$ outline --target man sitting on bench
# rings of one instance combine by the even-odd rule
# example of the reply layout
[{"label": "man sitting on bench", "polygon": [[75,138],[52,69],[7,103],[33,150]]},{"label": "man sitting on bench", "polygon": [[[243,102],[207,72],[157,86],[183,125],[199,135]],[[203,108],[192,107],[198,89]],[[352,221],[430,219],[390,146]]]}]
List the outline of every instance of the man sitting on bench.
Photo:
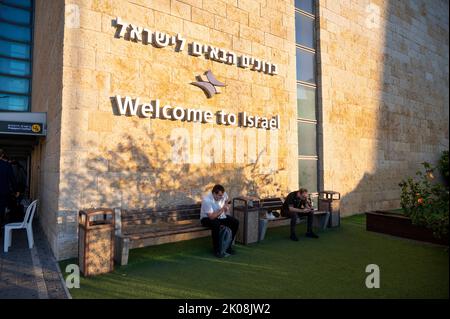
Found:
[{"label": "man sitting on bench", "polygon": [[283,204],[283,215],[291,218],[290,227],[290,239],[294,241],[298,241],[299,240],[295,233],[295,229],[297,218],[297,216],[307,216],[307,228],[306,237],[317,238],[319,237],[313,232],[312,228],[313,224],[314,210],[310,201],[308,197],[308,192],[306,188],[301,188],[300,190],[289,193],[285,200]]},{"label": "man sitting on bench", "polygon": [[200,214],[201,224],[206,227],[211,228],[212,232],[213,247],[215,255],[220,258],[225,256],[219,254],[219,238],[220,226],[223,225],[229,227],[232,232],[232,240],[226,252],[228,254],[235,254],[235,253],[231,246],[237,232],[239,224],[239,221],[235,218],[227,214],[229,211],[229,207],[227,203],[228,199],[227,193],[222,185],[215,185],[210,193],[205,196],[202,201]]}]

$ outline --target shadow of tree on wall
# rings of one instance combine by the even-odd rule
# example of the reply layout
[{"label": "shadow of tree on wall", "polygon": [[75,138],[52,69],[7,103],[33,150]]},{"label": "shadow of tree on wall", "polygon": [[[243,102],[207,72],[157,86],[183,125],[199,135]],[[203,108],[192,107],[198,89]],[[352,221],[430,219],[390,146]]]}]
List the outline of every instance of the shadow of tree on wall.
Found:
[{"label": "shadow of tree on wall", "polygon": [[115,146],[101,154],[93,154],[86,156],[83,160],[84,164],[65,175],[65,183],[60,192],[67,205],[77,210],[97,207],[118,207],[130,209],[148,208],[152,207],[159,208],[163,207],[198,203],[203,195],[211,190],[214,184],[220,183],[225,186],[230,198],[242,195],[262,196],[271,191],[280,192],[280,184],[273,179],[276,172],[268,173],[261,172],[261,157],[264,150],[259,153],[255,162],[240,165],[216,163],[204,164],[175,163],[171,155],[175,142],[170,140],[170,136],[157,136],[153,133],[147,133],[144,144],[128,133],[123,135]]},{"label": "shadow of tree on wall", "polygon": [[[58,221],[60,232],[65,239],[64,246],[66,250],[72,252],[67,254],[77,254],[78,211],[92,208],[120,208],[130,210],[137,210],[158,209],[199,203],[203,195],[211,191],[212,187],[217,183],[224,185],[230,199],[243,195],[260,196],[267,194],[273,195],[269,189],[280,192],[280,185],[274,179],[273,173],[264,175],[260,170],[262,151],[254,163],[248,163],[243,165],[214,163],[208,164],[182,164],[174,162],[169,154],[172,150],[175,141],[170,141],[170,137],[154,133],[148,133],[144,138],[146,142],[125,132],[115,145],[102,153],[89,153],[81,160],[76,161],[72,169],[64,173],[64,178],[60,185],[60,204],[64,207],[60,212]],[[160,216],[154,220],[141,221],[145,224],[152,223],[152,227],[168,227],[169,216]],[[180,214],[181,219],[186,214]]]}]

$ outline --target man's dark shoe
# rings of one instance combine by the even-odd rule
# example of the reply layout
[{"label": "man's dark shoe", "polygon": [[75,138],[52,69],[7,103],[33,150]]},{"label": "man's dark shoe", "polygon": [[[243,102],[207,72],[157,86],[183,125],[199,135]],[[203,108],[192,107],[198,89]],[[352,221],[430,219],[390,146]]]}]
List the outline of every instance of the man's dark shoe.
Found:
[{"label": "man's dark shoe", "polygon": [[228,257],[231,255],[229,254],[225,252],[226,253],[221,254],[219,253],[215,253],[215,256],[218,258],[223,258]]},{"label": "man's dark shoe", "polygon": [[298,236],[297,238],[296,234],[291,234],[290,237],[291,240],[295,241],[299,241]]},{"label": "man's dark shoe", "polygon": [[313,238],[319,238],[319,236],[312,232],[310,233],[306,233],[306,237]]},{"label": "man's dark shoe", "polygon": [[235,255],[236,253],[236,251],[232,248],[231,247],[227,249],[226,252],[227,253],[231,255]]}]

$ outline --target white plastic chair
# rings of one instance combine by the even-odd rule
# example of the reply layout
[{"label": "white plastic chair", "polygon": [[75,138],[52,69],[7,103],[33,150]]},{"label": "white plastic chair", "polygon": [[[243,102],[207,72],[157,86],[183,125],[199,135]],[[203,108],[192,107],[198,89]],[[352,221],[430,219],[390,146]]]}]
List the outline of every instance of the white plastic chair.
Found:
[{"label": "white plastic chair", "polygon": [[10,223],[5,225],[4,244],[4,252],[7,253],[10,246],[11,248],[12,236],[12,230],[17,229],[26,229],[29,247],[30,249],[33,248],[34,242],[33,236],[32,225],[33,218],[35,213],[38,200],[34,200],[28,207],[23,222],[19,223]]}]

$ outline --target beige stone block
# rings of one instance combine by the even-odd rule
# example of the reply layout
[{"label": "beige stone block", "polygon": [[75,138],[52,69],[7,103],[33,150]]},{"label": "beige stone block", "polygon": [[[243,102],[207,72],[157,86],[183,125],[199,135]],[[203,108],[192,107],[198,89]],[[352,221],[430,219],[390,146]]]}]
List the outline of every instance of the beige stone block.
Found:
[{"label": "beige stone block", "polygon": [[163,64],[150,63],[146,62],[141,64],[141,69],[142,77],[143,81],[146,77],[150,76],[161,83],[167,83],[171,81],[171,67]]},{"label": "beige stone block", "polygon": [[193,7],[192,10],[192,22],[200,24],[206,26],[210,28],[214,28],[215,24],[215,15],[205,10],[203,10],[199,8]]},{"label": "beige stone block", "polygon": [[264,32],[258,30],[253,28],[250,28],[244,25],[240,25],[240,29],[239,34],[240,38],[263,44],[265,39]]},{"label": "beige stone block", "polygon": [[236,6],[231,5],[227,5],[226,8],[226,18],[232,21],[235,21],[243,25],[249,26],[249,13],[244,10],[234,7]]},{"label": "beige stone block", "polygon": [[71,3],[69,4],[76,4],[80,6],[81,7],[88,8],[88,9],[102,13],[107,13],[111,14],[114,6],[115,2],[111,0],[74,0],[69,2]]},{"label": "beige stone block", "polygon": [[220,0],[203,0],[203,9],[214,14],[214,15],[219,16],[226,17],[226,3]]},{"label": "beige stone block", "polygon": [[65,108],[80,109],[97,109],[98,103],[98,94],[97,90],[87,89],[82,89],[74,87],[66,87],[63,91],[62,99]]},{"label": "beige stone block", "polygon": [[106,112],[92,111],[94,112],[89,112],[88,119],[88,131],[105,132],[111,132],[113,127],[113,115],[110,113]]},{"label": "beige stone block", "polygon": [[235,36],[239,36],[239,23],[234,21],[226,20],[228,19],[219,16],[215,16],[215,29],[219,31],[231,34]]},{"label": "beige stone block", "polygon": [[[284,15],[280,17],[272,17],[270,21],[270,33],[277,36],[282,38],[286,38],[287,36],[287,28],[283,22]],[[293,19],[290,21],[294,23],[295,26],[295,20]]]},{"label": "beige stone block", "polygon": [[80,8],[80,27],[84,29],[92,30],[97,31],[101,31],[102,23],[102,13],[90,10],[84,8]]},{"label": "beige stone block", "polygon": [[117,31],[116,30],[114,22],[116,19],[116,17],[105,13],[103,13],[102,16],[102,27],[101,31],[104,33],[113,34]]},{"label": "beige stone block", "polygon": [[178,0],[180,1],[187,4],[191,5],[192,7],[201,8],[202,8],[202,0]]},{"label": "beige stone block", "polygon": [[284,13],[286,12],[286,1],[264,1],[261,5],[262,8],[265,9],[276,11]]},{"label": "beige stone block", "polygon": [[252,55],[258,57],[267,61],[271,61],[271,62],[275,63],[275,61],[272,61],[272,49],[261,44],[260,43],[252,42]]},{"label": "beige stone block", "polygon": [[182,2],[175,0],[171,0],[171,15],[176,16],[187,20],[191,20],[191,6]]},{"label": "beige stone block", "polygon": [[270,32],[270,30],[271,24],[269,19],[263,18],[259,16],[251,14],[249,14],[249,27],[254,28],[255,28],[264,32]]},{"label": "beige stone block", "polygon": [[244,39],[233,36],[233,50],[243,53],[247,54],[251,54],[252,52],[252,42],[249,40]]},{"label": "beige stone block", "polygon": [[139,61],[133,58],[120,56],[115,55],[97,51],[97,58],[96,69],[100,71],[107,72],[113,70],[121,75],[126,78],[130,78],[134,76],[139,73]]},{"label": "beige stone block", "polygon": [[283,39],[277,36],[275,36],[269,33],[265,33],[265,40],[264,44],[270,47],[279,49],[284,50],[284,43]]},{"label": "beige stone block", "polygon": [[74,47],[87,48],[100,49],[107,52],[110,52],[110,35],[90,30],[82,29],[67,29],[66,27],[64,34],[64,41],[65,45],[73,46]]},{"label": "beige stone block", "polygon": [[171,0],[152,0],[150,6],[151,4],[151,8],[158,11],[169,14],[171,13]]},{"label": "beige stone block", "polygon": [[230,34],[212,29],[211,28],[210,33],[211,44],[214,46],[226,49],[227,50],[231,50],[233,46],[233,36]]},{"label": "beige stone block", "polygon": [[[264,100],[268,100],[271,98],[270,91],[271,90],[267,87],[256,85],[252,85],[252,97],[258,99]],[[272,96],[272,97],[277,98],[277,96]]]},{"label": "beige stone block", "polygon": [[210,37],[209,28],[199,24],[193,23],[188,21],[184,21],[183,23],[184,33],[187,38],[197,40],[208,42],[210,41]]},{"label": "beige stone block", "polygon": [[259,16],[260,14],[260,12],[261,6],[259,2],[254,0],[238,0],[238,7],[243,10],[244,10],[253,15]]},{"label": "beige stone block", "polygon": [[178,33],[183,34],[183,22],[184,20],[178,17],[172,16],[169,14],[164,13],[157,11],[155,11],[155,28],[159,31],[169,32],[170,34],[174,34]]},{"label": "beige stone block", "polygon": [[224,2],[228,5],[236,7],[238,7],[238,0],[221,0]]}]

